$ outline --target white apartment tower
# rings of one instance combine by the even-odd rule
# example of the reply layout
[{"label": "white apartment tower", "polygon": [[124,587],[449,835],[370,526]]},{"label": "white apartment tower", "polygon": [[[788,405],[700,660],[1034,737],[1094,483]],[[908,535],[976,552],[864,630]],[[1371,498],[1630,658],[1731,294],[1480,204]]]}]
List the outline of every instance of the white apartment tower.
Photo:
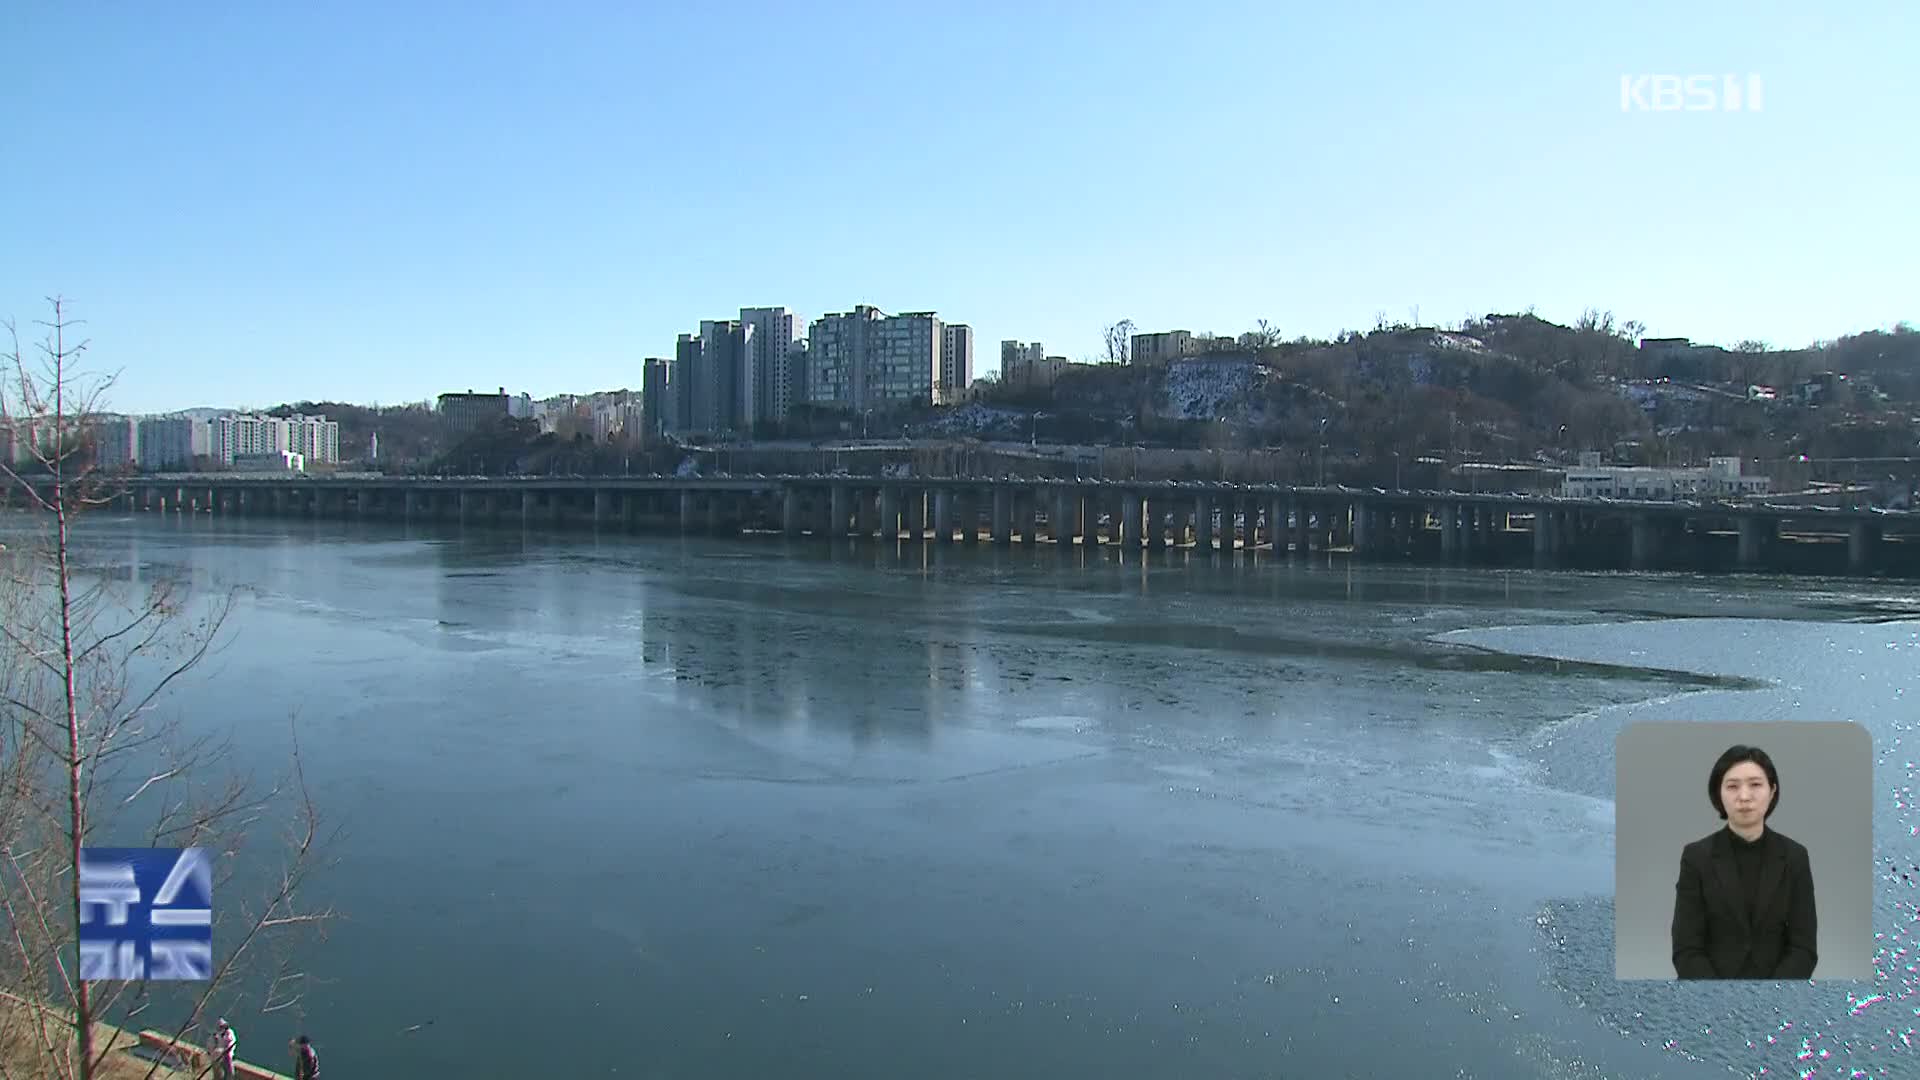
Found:
[{"label": "white apartment tower", "polygon": [[974,336],[971,327],[965,324],[950,323],[943,326],[939,373],[934,390],[934,400],[939,404],[958,400],[972,382],[974,347]]},{"label": "white apartment tower", "polygon": [[747,331],[740,352],[741,370],[739,379],[741,416],[747,425],[765,421],[784,421],[796,399],[796,378],[791,363],[794,346],[799,337],[796,317],[790,309],[783,307],[741,308],[738,323]]}]

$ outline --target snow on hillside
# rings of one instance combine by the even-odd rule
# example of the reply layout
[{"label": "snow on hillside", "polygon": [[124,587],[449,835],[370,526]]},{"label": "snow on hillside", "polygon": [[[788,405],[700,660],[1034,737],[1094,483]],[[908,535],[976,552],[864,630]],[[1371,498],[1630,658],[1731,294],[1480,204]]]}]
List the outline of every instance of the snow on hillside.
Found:
[{"label": "snow on hillside", "polygon": [[1165,414],[1171,417],[1187,420],[1206,420],[1240,413],[1263,377],[1258,365],[1249,358],[1211,358],[1175,361],[1169,364],[1166,371]]}]

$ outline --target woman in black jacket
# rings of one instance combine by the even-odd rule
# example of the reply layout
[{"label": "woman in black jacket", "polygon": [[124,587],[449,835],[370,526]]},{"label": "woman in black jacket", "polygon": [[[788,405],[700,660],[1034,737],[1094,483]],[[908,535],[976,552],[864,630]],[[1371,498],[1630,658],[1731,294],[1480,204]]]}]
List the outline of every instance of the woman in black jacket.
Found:
[{"label": "woman in black jacket", "polygon": [[1682,855],[1671,931],[1673,964],[1680,979],[1811,979],[1817,962],[1817,925],[1814,885],[1807,848],[1765,825],[1780,799],[1779,775],[1770,757],[1761,748],[1736,745],[1721,755],[1710,774],[1708,797],[1727,827],[1685,846]]}]

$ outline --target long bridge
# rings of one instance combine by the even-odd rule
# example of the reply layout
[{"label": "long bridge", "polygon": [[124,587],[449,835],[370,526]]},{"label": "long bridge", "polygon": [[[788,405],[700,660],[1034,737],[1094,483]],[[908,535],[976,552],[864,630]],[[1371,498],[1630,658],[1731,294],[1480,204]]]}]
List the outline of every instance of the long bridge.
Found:
[{"label": "long bridge", "polygon": [[[569,527],[714,535],[763,534],[944,543],[1224,552],[1265,550],[1277,556],[1346,551],[1355,558],[1621,569],[1710,569],[1920,576],[1920,512],[1772,505],[1762,501],[1676,502],[1178,481],[1153,482],[993,477],[882,477],[845,475],[448,478],[359,475],[290,477],[211,474],[195,476],[132,476],[120,482],[108,502],[121,511],[183,512],[449,523],[478,526]],[[18,488],[0,494],[0,503],[23,506],[28,496]]]}]

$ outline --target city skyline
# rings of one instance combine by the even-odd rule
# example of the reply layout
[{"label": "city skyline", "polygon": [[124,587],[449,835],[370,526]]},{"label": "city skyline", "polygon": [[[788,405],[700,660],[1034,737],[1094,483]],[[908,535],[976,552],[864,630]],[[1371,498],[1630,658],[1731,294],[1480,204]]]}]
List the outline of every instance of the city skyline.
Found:
[{"label": "city skyline", "polygon": [[[859,302],[890,312],[954,311],[984,343],[975,376],[995,369],[999,340],[1040,340],[1069,361],[1098,356],[1106,324],[1238,334],[1265,318],[1289,338],[1369,328],[1377,316],[1436,324],[1525,309],[1567,324],[1589,306],[1644,323],[1650,335],[1794,347],[1916,318],[1902,255],[1920,245],[1920,221],[1896,211],[1920,175],[1920,149],[1897,137],[1920,83],[1900,51],[1920,28],[1912,7],[1884,1],[1823,13],[1756,4],[1616,5],[1603,19],[1503,2],[1443,10],[1171,12],[1145,3],[920,13],[905,22],[858,3],[796,21],[763,4],[699,12],[577,4],[566,20],[525,5],[452,20],[430,10],[122,11],[109,20],[58,7],[10,15],[21,81],[57,105],[20,111],[12,144],[53,154],[58,168],[12,172],[0,226],[17,257],[0,266],[0,310],[31,338],[46,295],[67,296],[93,342],[92,365],[122,374],[109,407],[134,414],[248,403],[421,401],[452,387],[514,385],[540,397],[585,387],[639,387],[645,357],[671,357],[678,333],[756,304],[780,303],[807,321]],[[1623,78],[1662,71],[1764,79],[1760,111],[1652,112],[1627,107]],[[746,36],[729,66],[661,43],[698,40],[715,27],[768,24],[782,33]],[[951,61],[929,69],[900,37],[939,41]],[[857,115],[858,136],[805,135]],[[791,138],[756,132],[766,115]]]}]

